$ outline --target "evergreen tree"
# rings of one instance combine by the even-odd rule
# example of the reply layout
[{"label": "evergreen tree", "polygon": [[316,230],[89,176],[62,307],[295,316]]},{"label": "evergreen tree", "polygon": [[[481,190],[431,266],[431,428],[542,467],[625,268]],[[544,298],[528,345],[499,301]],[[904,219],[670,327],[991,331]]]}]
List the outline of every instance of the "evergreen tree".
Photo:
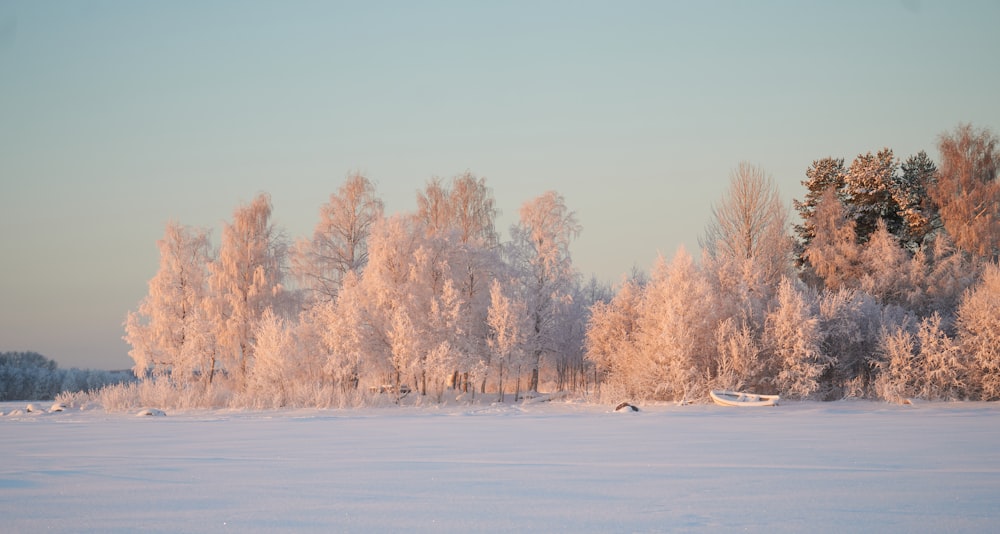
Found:
[{"label": "evergreen tree", "polygon": [[843,191],[847,217],[855,223],[855,230],[858,243],[864,243],[877,228],[880,220],[884,220],[890,233],[898,236],[904,224],[896,200],[898,164],[891,149],[884,148],[875,154],[870,152],[857,156],[847,171]]},{"label": "evergreen tree", "polygon": [[902,246],[910,251],[915,251],[922,247],[930,235],[940,224],[936,205],[928,196],[928,192],[936,184],[937,167],[924,151],[920,151],[915,155],[911,156],[900,166],[902,171],[893,194],[902,222],[897,238]]}]

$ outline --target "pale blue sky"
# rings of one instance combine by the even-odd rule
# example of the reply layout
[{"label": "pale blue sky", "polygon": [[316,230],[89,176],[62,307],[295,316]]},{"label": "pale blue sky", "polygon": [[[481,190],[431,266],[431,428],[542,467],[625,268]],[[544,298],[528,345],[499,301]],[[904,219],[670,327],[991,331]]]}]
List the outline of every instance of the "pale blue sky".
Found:
[{"label": "pale blue sky", "polygon": [[212,228],[215,242],[234,208],[264,190],[272,195],[275,222],[294,238],[310,234],[322,205],[350,171],[361,170],[376,182],[390,212],[412,210],[416,191],[432,176],[450,177],[467,170],[485,178],[495,191],[505,235],[521,204],[551,188],[563,194],[585,229],[572,250],[579,270],[615,282],[634,265],[648,269],[659,252],[670,257],[681,244],[693,251],[733,168],[743,159],[769,170],[787,200],[801,197],[804,171],[813,160],[830,155],[847,158],[889,145],[902,159],[923,148],[936,159],[936,137],[962,121],[1000,131],[999,1],[906,1],[832,2],[579,2],[332,2],[101,2],[0,2],[0,350],[36,350],[66,366],[129,368],[121,324],[127,311],[136,308],[158,266],[157,241],[167,220]]}]

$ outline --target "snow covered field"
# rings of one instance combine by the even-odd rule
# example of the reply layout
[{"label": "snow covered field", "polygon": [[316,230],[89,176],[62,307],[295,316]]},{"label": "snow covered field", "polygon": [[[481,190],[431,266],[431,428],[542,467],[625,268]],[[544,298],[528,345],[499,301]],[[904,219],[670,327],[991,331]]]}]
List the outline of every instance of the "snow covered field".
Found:
[{"label": "snow covered field", "polygon": [[[493,406],[261,412],[200,411],[153,417],[104,413],[101,409],[0,416],[0,515],[3,532],[221,532],[316,531],[320,532],[489,531],[587,532],[738,531],[761,532],[988,532],[1000,526],[1000,403],[896,405],[860,402],[790,403],[774,408],[723,408],[709,405],[648,407],[637,413],[615,413],[605,406],[571,403]],[[25,404],[2,403],[4,414]]]}]

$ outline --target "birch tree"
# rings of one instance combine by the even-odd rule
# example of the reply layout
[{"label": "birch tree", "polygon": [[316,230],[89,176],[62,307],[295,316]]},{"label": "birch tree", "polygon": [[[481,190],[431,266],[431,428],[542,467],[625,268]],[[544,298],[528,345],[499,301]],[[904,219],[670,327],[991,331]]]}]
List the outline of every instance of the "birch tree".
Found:
[{"label": "birch tree", "polygon": [[571,242],[579,235],[581,228],[574,213],[568,209],[562,196],[553,191],[549,191],[521,206],[519,223],[511,229],[512,241],[508,254],[523,286],[530,323],[527,340],[529,364],[532,371],[527,390],[537,391],[542,354],[554,352],[560,333],[557,327],[559,314],[564,312],[572,298],[574,284],[578,283],[578,274],[574,268],[569,249]]},{"label": "birch tree", "polygon": [[213,320],[222,361],[227,370],[236,377],[242,388],[252,365],[255,341],[254,327],[268,308],[279,305],[283,290],[282,283],[286,248],[277,231],[270,222],[271,206],[269,195],[261,193],[249,205],[241,206],[234,211],[233,221],[225,225],[218,259],[209,264],[209,283],[213,293]]},{"label": "birch tree", "polygon": [[130,355],[133,359],[135,376],[144,377],[150,372],[155,376],[170,375],[174,380],[185,381],[200,375],[208,384],[212,381],[216,367],[216,348],[206,309],[209,288],[207,267],[210,257],[210,247],[207,230],[191,228],[172,222],[167,224],[164,237],[156,242],[160,252],[160,267],[157,273],[149,282],[149,292],[140,303],[138,310],[127,315],[124,340],[131,346]]},{"label": "birch tree", "polygon": [[818,278],[818,283],[831,290],[858,287],[863,271],[861,260],[861,249],[856,242],[854,221],[847,218],[843,208],[834,191],[828,191],[817,206],[814,217],[814,222],[816,235],[806,248],[803,254],[811,269],[811,273]]},{"label": "birch tree", "polygon": [[297,391],[311,379],[309,366],[304,365],[303,353],[298,350],[293,330],[285,319],[275,314],[269,306],[253,326],[254,352],[255,358],[247,380],[246,392],[247,404],[259,408],[276,408],[285,406],[295,401]]},{"label": "birch tree", "polygon": [[627,400],[638,392],[630,388],[631,378],[638,375],[636,357],[637,353],[636,338],[638,331],[639,308],[643,297],[643,286],[633,279],[628,279],[608,303],[597,301],[592,308],[586,336],[586,358],[594,365],[598,383],[608,387],[608,391],[601,391],[615,401]]},{"label": "birch tree", "polygon": [[495,219],[498,213],[493,195],[484,178],[478,178],[469,171],[455,177],[447,184],[439,178],[429,180],[423,192],[418,192],[417,201],[416,224],[422,225],[428,240],[436,242],[434,246],[450,265],[454,286],[461,300],[463,311],[459,319],[458,329],[463,335],[453,339],[450,348],[463,368],[461,379],[465,381],[465,373],[486,351],[485,341],[487,336],[486,323],[489,300],[490,281],[501,275],[504,269],[499,253],[499,238],[495,229]]},{"label": "birch tree", "polygon": [[998,168],[1000,161],[995,153],[997,146],[997,138],[989,129],[976,129],[967,124],[961,124],[953,132],[941,134],[938,147],[941,153],[941,164],[936,182],[929,192],[933,200],[937,203],[944,228],[951,236],[956,246],[970,254],[984,259],[996,259],[1000,253],[1000,183],[997,179]]},{"label": "birch tree", "polygon": [[375,185],[359,172],[349,176],[335,194],[331,194],[328,202],[320,207],[320,219],[315,228],[311,240],[298,240],[291,254],[291,271],[306,288],[310,290],[315,298],[328,301],[334,300],[347,272],[360,272],[368,260],[368,239],[374,224],[383,217],[384,203],[376,194]]},{"label": "birch tree", "polygon": [[781,279],[790,274],[792,240],[787,234],[787,215],[773,181],[763,170],[748,163],[742,161],[731,175],[729,188],[722,201],[712,207],[712,218],[701,241],[710,271],[714,274],[721,290],[742,306],[742,310],[752,322],[759,322],[767,302]]},{"label": "birch tree", "polygon": [[520,376],[525,333],[525,320],[527,316],[523,300],[505,294],[502,286],[498,280],[494,280],[491,286],[488,322],[491,332],[488,343],[493,353],[497,368],[499,401],[503,403],[505,390],[504,379],[505,369],[508,375],[513,371],[516,376],[515,402],[520,392]]}]

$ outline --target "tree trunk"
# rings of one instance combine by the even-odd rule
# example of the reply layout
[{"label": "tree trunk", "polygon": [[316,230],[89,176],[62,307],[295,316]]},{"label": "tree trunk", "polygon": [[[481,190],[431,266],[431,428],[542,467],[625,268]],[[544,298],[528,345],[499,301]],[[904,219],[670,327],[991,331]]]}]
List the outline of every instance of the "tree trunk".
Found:
[{"label": "tree trunk", "polygon": [[498,380],[499,402],[504,402],[504,395],[503,372],[503,367],[502,362],[499,366]]},{"label": "tree trunk", "polygon": [[538,388],[539,371],[537,366],[532,369],[531,377],[529,383],[528,391],[537,392]]},{"label": "tree trunk", "polygon": [[395,373],[394,382],[395,382],[394,386],[395,400],[396,404],[398,404],[400,400],[400,372],[397,370]]},{"label": "tree trunk", "polygon": [[520,394],[520,386],[521,366],[518,364],[516,383],[515,395],[514,402],[518,402]]}]

